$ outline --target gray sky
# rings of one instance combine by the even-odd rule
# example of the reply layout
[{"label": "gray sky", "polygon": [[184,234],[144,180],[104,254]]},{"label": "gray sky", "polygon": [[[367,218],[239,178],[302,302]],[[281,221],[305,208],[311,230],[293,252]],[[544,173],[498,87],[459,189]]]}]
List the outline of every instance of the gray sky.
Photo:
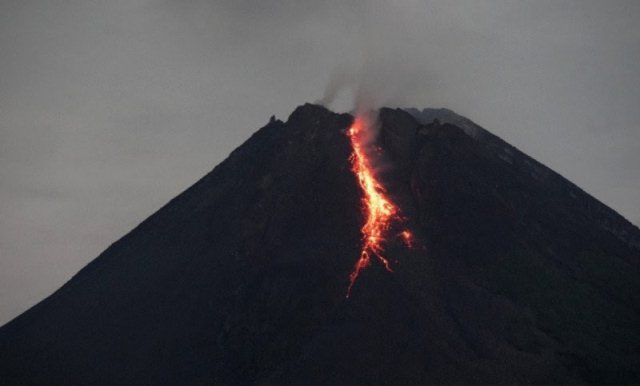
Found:
[{"label": "gray sky", "polygon": [[[0,325],[54,291],[105,248],[216,165],[274,114],[283,119],[299,104],[321,98],[330,79],[357,85],[378,103],[422,107],[448,107],[483,126],[564,175],[638,225],[640,215],[640,1],[562,0],[511,1],[497,0],[437,1],[259,0],[0,0]],[[338,111],[351,109],[351,90],[345,88],[333,105]]]}]

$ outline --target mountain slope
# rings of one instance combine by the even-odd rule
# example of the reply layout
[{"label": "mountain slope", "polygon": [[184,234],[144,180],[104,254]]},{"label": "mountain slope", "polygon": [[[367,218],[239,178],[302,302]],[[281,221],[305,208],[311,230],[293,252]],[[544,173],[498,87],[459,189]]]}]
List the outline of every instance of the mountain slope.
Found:
[{"label": "mountain slope", "polygon": [[639,258],[640,231],[621,217],[561,177],[469,121],[440,124],[413,111],[382,109],[380,140],[389,165],[381,176],[418,239],[411,250],[391,241],[387,250],[395,268],[392,274],[376,263],[362,273],[349,299],[345,299],[348,276],[359,254],[361,225],[360,192],[349,163],[350,147],[345,134],[353,117],[308,104],[297,108],[285,123],[273,119],[215,169],[104,252],[53,295],[0,329],[0,377],[10,384],[324,384],[530,383],[622,383],[639,381],[640,355]]}]

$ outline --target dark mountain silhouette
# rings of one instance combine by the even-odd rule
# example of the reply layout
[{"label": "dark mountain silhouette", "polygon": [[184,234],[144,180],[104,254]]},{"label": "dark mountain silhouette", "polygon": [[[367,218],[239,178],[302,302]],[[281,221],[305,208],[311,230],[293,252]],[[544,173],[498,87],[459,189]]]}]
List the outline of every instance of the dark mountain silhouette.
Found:
[{"label": "dark mountain silhouette", "polygon": [[348,277],[360,253],[361,193],[349,165],[350,146],[345,133],[353,117],[308,104],[297,108],[286,122],[273,119],[215,169],[106,250],[54,294],[0,329],[0,383],[8,385],[288,385],[554,384],[640,383],[640,231],[618,214],[560,176],[470,121],[447,110],[381,109],[379,139],[387,161],[381,177],[403,212],[417,240],[412,250],[390,241],[386,251],[395,271],[388,272],[376,261],[360,274],[349,299],[345,299]]}]

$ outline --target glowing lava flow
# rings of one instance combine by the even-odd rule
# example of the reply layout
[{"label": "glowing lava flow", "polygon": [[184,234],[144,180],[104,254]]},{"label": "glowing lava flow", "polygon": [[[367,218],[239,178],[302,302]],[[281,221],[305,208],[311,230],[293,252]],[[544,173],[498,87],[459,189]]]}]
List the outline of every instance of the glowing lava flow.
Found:
[{"label": "glowing lava flow", "polygon": [[[387,270],[392,272],[388,259],[383,256],[384,249],[383,245],[392,222],[401,220],[397,206],[389,198],[385,189],[377,179],[371,162],[369,148],[371,144],[368,138],[370,134],[367,130],[366,119],[357,116],[347,133],[353,149],[350,159],[352,166],[352,170],[356,175],[363,193],[362,204],[366,217],[366,221],[362,228],[363,242],[360,256],[350,276],[350,282],[346,297],[350,296],[351,290],[361,271],[371,264],[372,255],[378,258]],[[407,246],[411,248],[413,236],[409,230],[403,230],[399,235]]]}]

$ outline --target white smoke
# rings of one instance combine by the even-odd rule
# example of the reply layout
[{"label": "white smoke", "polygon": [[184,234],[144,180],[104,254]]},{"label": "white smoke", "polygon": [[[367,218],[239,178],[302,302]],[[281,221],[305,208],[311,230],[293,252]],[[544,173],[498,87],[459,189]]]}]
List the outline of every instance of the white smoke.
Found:
[{"label": "white smoke", "polygon": [[364,11],[360,20],[360,25],[354,28],[353,37],[350,41],[349,54],[341,59],[331,72],[322,97],[317,103],[329,108],[344,91],[351,93],[351,101],[350,111],[361,112],[377,109],[383,106],[397,106],[407,104],[425,104],[429,101],[419,101],[420,97],[426,94],[425,89],[429,87],[428,81],[431,77],[422,54],[425,50],[417,49],[423,46],[423,42],[416,39],[414,15],[409,14],[406,7],[400,7],[393,3],[374,1]]}]

